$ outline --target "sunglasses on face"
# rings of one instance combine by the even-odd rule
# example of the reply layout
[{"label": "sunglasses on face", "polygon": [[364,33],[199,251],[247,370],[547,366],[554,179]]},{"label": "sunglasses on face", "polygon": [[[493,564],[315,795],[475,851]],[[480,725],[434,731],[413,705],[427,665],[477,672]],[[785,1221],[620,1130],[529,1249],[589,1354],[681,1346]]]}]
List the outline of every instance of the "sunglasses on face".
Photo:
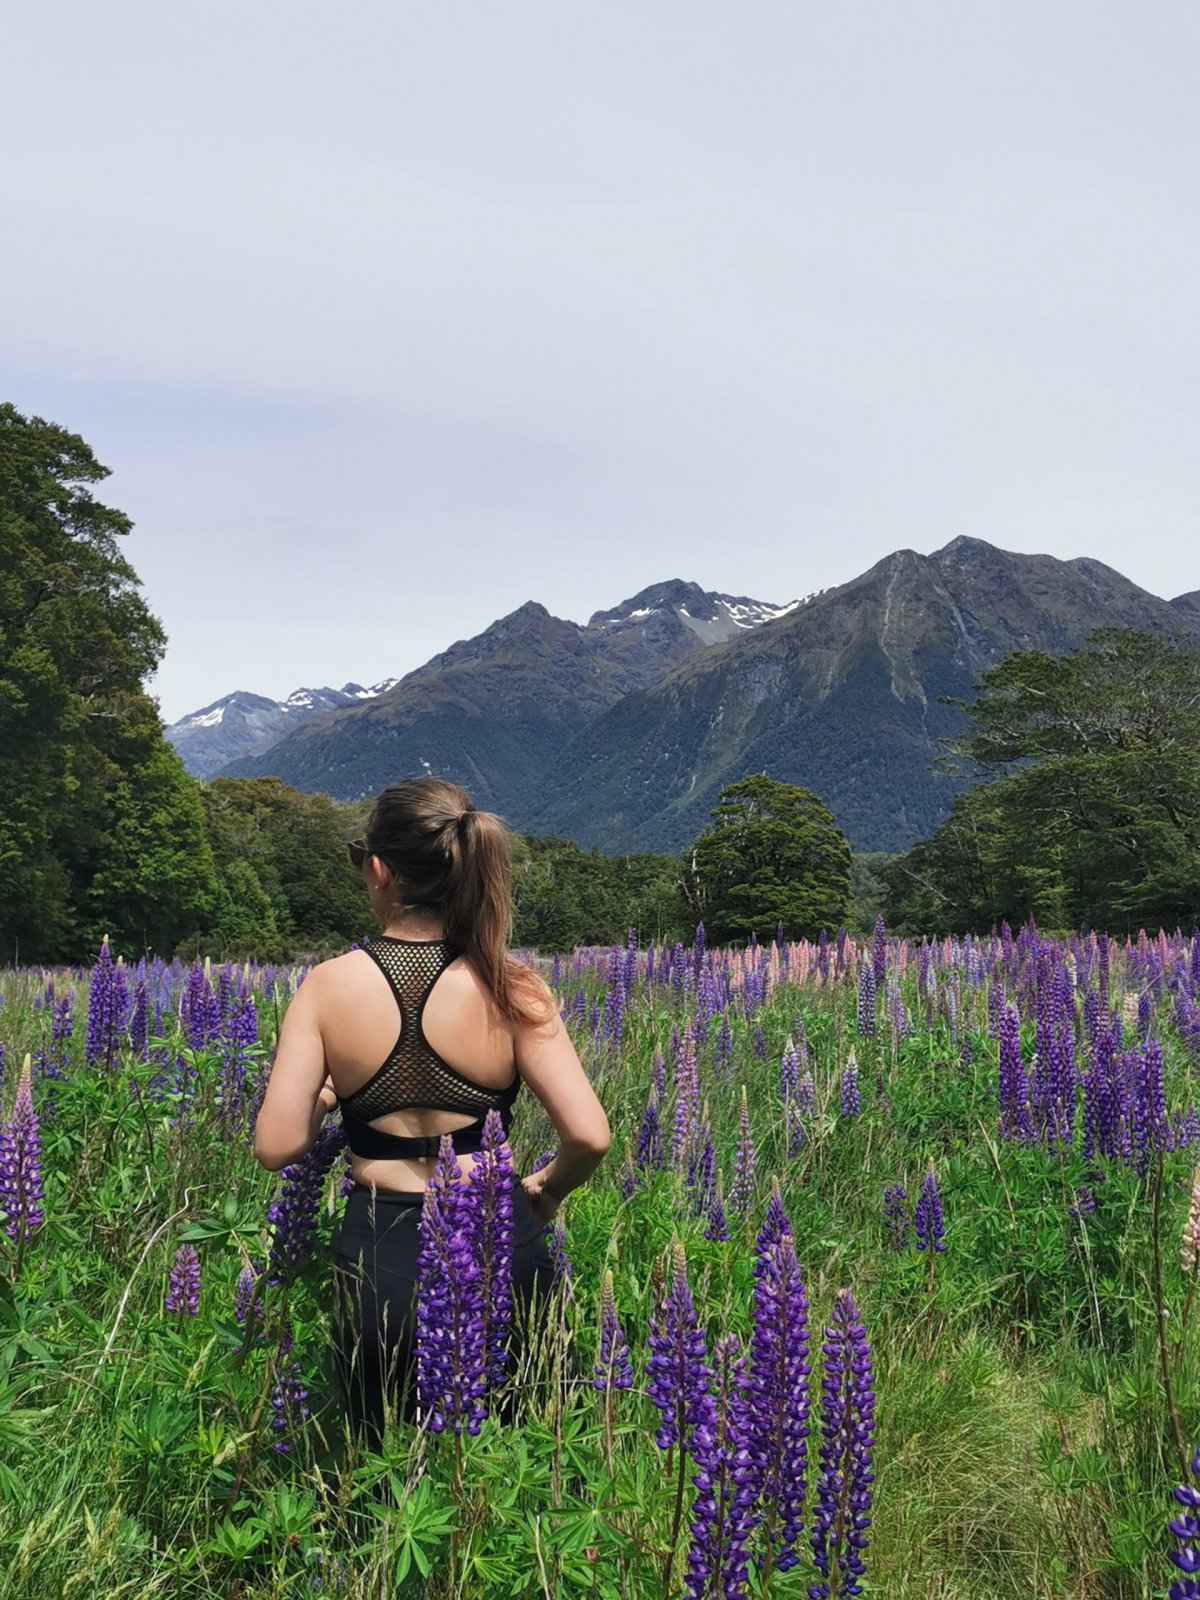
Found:
[{"label": "sunglasses on face", "polygon": [[364,840],[359,839],[348,842],[347,846],[350,858],[355,868],[360,870],[370,853]]}]

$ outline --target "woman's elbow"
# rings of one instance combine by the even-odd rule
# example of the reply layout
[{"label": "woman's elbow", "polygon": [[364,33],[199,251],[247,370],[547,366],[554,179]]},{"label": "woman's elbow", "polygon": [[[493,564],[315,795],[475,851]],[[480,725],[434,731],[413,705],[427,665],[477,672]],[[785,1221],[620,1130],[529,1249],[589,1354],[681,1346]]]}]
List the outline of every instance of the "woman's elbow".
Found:
[{"label": "woman's elbow", "polygon": [[253,1150],[256,1159],[266,1170],[279,1171],[297,1159],[299,1155],[289,1147],[285,1147],[256,1126]]},{"label": "woman's elbow", "polygon": [[601,1159],[606,1156],[611,1146],[611,1131],[606,1115],[602,1120],[589,1129],[581,1143],[588,1154],[597,1159]]}]

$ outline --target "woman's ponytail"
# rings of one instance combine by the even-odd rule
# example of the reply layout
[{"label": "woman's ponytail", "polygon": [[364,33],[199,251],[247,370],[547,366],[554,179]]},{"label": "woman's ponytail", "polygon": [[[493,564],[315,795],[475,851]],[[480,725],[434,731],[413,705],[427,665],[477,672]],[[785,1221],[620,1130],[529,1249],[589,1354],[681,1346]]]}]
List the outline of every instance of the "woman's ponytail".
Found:
[{"label": "woman's ponytail", "polygon": [[553,1015],[553,1001],[541,977],[508,951],[512,936],[511,858],[512,833],[495,813],[475,809],[462,787],[435,777],[409,779],[384,791],[375,802],[365,833],[369,849],[388,865],[404,903],[443,912],[447,940],[467,957],[485,982],[501,1014],[511,1022],[538,1023]]}]

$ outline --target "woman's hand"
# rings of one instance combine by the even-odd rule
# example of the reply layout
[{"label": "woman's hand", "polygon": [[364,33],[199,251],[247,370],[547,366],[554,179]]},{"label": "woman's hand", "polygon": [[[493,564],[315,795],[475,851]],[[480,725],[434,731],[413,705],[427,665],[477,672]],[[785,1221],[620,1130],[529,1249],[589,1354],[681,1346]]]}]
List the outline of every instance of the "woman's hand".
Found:
[{"label": "woman's hand", "polygon": [[530,1201],[532,1212],[539,1223],[544,1227],[553,1221],[561,1203],[560,1197],[546,1187],[547,1169],[542,1169],[522,1178],[521,1182]]}]

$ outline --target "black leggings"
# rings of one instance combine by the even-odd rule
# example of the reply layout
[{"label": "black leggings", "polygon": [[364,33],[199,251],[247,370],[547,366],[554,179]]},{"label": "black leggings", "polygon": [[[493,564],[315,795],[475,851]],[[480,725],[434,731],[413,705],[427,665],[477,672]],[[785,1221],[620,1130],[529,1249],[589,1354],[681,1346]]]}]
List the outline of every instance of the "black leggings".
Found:
[{"label": "black leggings", "polygon": [[[357,1184],[348,1196],[334,1257],[334,1357],[344,1410],[351,1430],[378,1449],[388,1419],[414,1420],[416,1404],[414,1330],[423,1192],[373,1191]],[[513,1225],[512,1273],[514,1312],[509,1364],[511,1375],[522,1350],[538,1358],[538,1337],[547,1327],[546,1313],[556,1303],[555,1272],[546,1237],[548,1229],[537,1221],[522,1183],[514,1179],[512,1193]],[[499,1414],[512,1416],[515,1396],[508,1394]]]}]

